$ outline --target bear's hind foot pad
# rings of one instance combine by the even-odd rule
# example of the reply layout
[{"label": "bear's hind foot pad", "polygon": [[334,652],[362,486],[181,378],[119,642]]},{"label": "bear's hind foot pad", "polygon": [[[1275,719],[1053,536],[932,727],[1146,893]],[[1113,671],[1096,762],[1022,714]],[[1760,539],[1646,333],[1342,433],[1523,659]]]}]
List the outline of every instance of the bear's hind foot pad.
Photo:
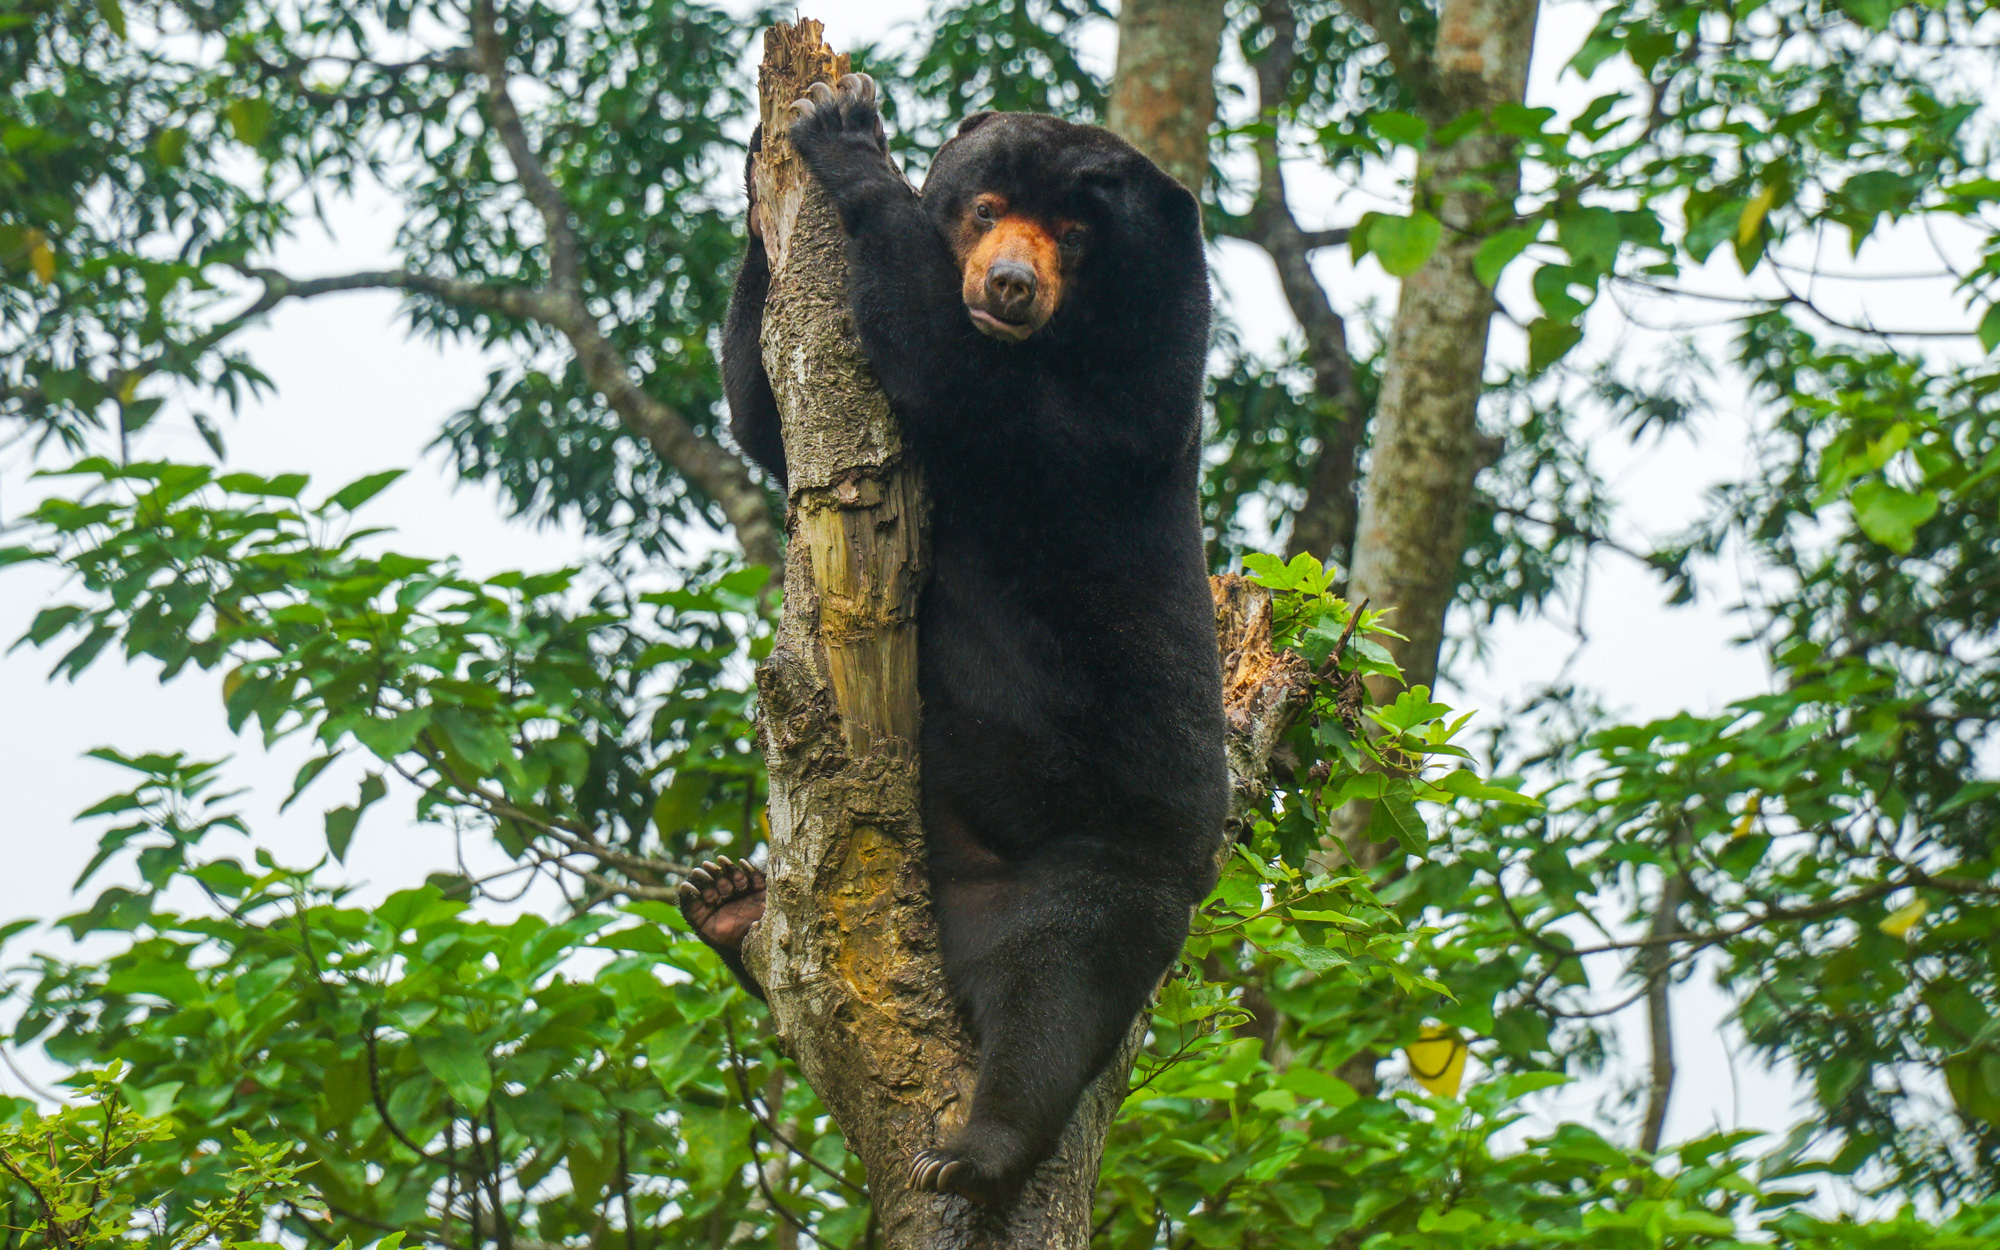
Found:
[{"label": "bear's hind foot pad", "polygon": [[749,926],[761,918],[765,907],[766,879],[764,873],[749,863],[733,861],[727,856],[718,856],[690,871],[679,888],[677,901],[685,919],[703,941],[719,949],[738,950]]}]

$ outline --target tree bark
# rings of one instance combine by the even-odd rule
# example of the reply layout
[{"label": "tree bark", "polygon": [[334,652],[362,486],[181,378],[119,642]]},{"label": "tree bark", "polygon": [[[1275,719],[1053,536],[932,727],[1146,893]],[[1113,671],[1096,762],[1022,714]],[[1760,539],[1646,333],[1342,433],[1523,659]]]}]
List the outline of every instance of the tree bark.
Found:
[{"label": "tree bark", "polygon": [[1216,115],[1214,76],[1224,19],[1222,0],[1126,0],[1120,9],[1118,46],[1107,120],[1108,127],[1128,141],[1199,196],[1208,171],[1209,128]]}]

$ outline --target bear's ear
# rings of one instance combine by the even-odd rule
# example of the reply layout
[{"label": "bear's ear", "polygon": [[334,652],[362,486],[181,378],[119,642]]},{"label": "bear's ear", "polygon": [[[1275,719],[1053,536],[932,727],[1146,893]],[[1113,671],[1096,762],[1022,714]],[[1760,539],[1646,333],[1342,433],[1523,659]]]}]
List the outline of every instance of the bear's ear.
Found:
[{"label": "bear's ear", "polygon": [[955,132],[955,136],[964,136],[985,123],[996,115],[993,111],[983,111],[969,116],[962,121]]}]

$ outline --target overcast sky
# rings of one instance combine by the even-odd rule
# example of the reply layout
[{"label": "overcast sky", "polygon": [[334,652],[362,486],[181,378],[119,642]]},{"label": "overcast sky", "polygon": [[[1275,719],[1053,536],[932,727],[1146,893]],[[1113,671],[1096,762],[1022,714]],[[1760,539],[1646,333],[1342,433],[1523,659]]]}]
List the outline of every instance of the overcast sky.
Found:
[{"label": "overcast sky", "polygon": [[[438,457],[424,452],[443,420],[482,390],[487,364],[475,350],[410,342],[399,327],[392,295],[367,293],[282,305],[265,326],[239,339],[277,388],[225,426],[231,467],[265,473],[310,471],[320,492],[386,467],[414,470],[365,510],[365,521],[401,530],[393,544],[416,555],[457,557],[471,574],[558,567],[583,559],[588,549],[577,531],[507,522],[488,490],[457,486]],[[0,660],[0,841],[8,871],[0,879],[0,918],[59,915],[75,906],[70,885],[97,837],[71,817],[126,782],[114,767],[81,757],[91,747],[184,751],[197,758],[225,758],[258,842],[287,863],[311,863],[324,849],[320,809],[351,797],[361,769],[333,770],[315,786],[322,801],[275,813],[297,767],[314,753],[301,741],[271,749],[227,733],[216,675],[191,671],[162,686],[155,666],[103,660],[75,684],[44,681],[54,656],[25,647]],[[1602,553],[1592,562],[1586,596],[1563,603],[1550,618],[1493,627],[1483,663],[1464,666],[1447,700],[1492,713],[1562,675],[1630,716],[1712,711],[1764,688],[1769,674],[1758,651],[1731,644],[1743,624],[1729,609],[1755,595],[1755,571],[1726,560],[1705,579],[1708,592],[1694,607],[1667,608],[1658,581],[1627,557]],[[1724,373],[1712,386],[1716,407],[1689,432],[1631,446],[1621,435],[1598,439],[1592,451],[1623,506],[1613,532],[1637,549],[1675,532],[1699,515],[1704,491],[1746,469],[1751,423],[1737,384]],[[1681,1081],[1667,1131],[1670,1139],[1738,1126],[1783,1129],[1793,1122],[1795,1083],[1732,1062],[1721,996],[1700,976],[1678,995]],[[402,792],[364,817],[347,864],[372,898],[451,866],[455,852],[447,831],[414,823],[411,795]],[[276,258],[278,268],[301,276],[387,264],[398,217],[388,197],[374,192],[334,208],[332,236],[311,230]],[[1224,244],[1214,254],[1222,307],[1253,344],[1274,344],[1293,329],[1269,263],[1248,245]],[[1592,24],[1592,10],[1573,3],[1545,11],[1529,102],[1571,109],[1602,88],[1557,73]],[[805,10],[826,22],[833,46],[899,38],[898,28],[922,15],[922,0],[820,1]],[[1305,167],[1294,175],[1294,199],[1309,226],[1344,224],[1385,202],[1391,186],[1352,188]],[[11,642],[63,588],[48,572],[15,568],[0,574],[0,643]],[[1352,311],[1370,297],[1391,308],[1395,289],[1371,260],[1350,268],[1344,248],[1316,255],[1337,306]],[[1583,354],[1616,346],[1631,361],[1667,352],[1673,336],[1644,330],[1607,307],[1595,315]],[[1866,289],[1871,310],[1933,323],[1949,287],[1876,284]],[[210,459],[186,424],[164,417],[146,431],[139,451],[149,458]],[[27,479],[24,449],[0,451],[0,519],[17,517],[42,490]],[[1542,1114],[1586,1114],[1608,1086],[1602,1081],[1548,1098]],[[1720,254],[1689,286],[1740,291],[1744,280]],[[6,962],[17,963],[28,944],[70,950],[59,934],[17,940]],[[1520,334],[1506,325],[1496,332],[1495,352],[1518,360]],[[1643,1063],[1641,1019],[1628,1012],[1629,1062]],[[1636,1111],[1609,1126],[1625,1142],[1636,1139]],[[1609,989],[1620,970],[1608,957],[1590,971]],[[1107,68],[1112,47],[1109,29],[1088,50]],[[1653,309],[1648,322],[1671,322],[1689,309]],[[1524,292],[1502,288],[1503,301],[1532,309]],[[1873,254],[1890,264],[1908,241]],[[19,1093],[17,1079],[0,1071],[0,1089]],[[1859,302],[1859,286],[1830,298]]]}]

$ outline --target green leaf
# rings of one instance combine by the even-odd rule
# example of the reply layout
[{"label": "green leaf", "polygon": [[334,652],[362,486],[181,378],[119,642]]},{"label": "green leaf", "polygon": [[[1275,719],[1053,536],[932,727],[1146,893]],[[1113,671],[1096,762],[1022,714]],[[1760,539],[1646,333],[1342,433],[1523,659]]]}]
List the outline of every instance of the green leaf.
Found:
[{"label": "green leaf", "polygon": [[1429,132],[1428,124],[1410,113],[1392,110],[1372,114],[1368,120],[1368,127],[1394,144],[1413,147],[1421,147],[1425,145]]},{"label": "green leaf", "polygon": [[328,498],[327,505],[343,511],[353,511],[391,485],[406,474],[406,470],[394,469],[367,475],[343,487]]},{"label": "green leaf", "polygon": [[1367,230],[1367,250],[1375,255],[1384,270],[1392,276],[1402,278],[1415,273],[1434,253],[1442,238],[1442,223],[1428,212],[1420,210],[1407,217],[1375,215]]},{"label": "green leaf", "polygon": [[1482,801],[1504,803],[1534,808],[1544,806],[1535,799],[1515,791],[1483,782],[1470,769],[1454,769],[1433,782],[1438,788],[1459,796]]},{"label": "green leaf", "polygon": [[293,787],[288,795],[282,802],[278,810],[281,815],[298,799],[303,792],[340,754],[336,752],[315,757],[302,766],[295,775]]},{"label": "green leaf", "polygon": [[1913,547],[1915,531],[1935,514],[1939,505],[1938,495],[1931,491],[1911,492],[1892,485],[1878,478],[1872,478],[1857,485],[1852,492],[1851,501],[1857,524],[1868,537],[1900,554],[1908,554]]},{"label": "green leaf", "polygon": [[1394,840],[1408,854],[1422,858],[1428,858],[1429,832],[1407,790],[1390,789],[1374,802],[1366,832],[1369,840],[1375,842]]},{"label": "green leaf", "polygon": [[225,107],[225,115],[232,132],[239,141],[251,147],[257,147],[267,134],[272,119],[273,109],[269,101],[261,98],[244,98],[232,101]]},{"label": "green leaf", "polygon": [[415,1043],[418,1055],[425,1067],[442,1083],[453,1100],[469,1111],[478,1112],[484,1105],[493,1085],[493,1074],[486,1055],[466,1026],[454,1023],[443,1023],[417,1037]]},{"label": "green leaf", "polygon": [[1581,327],[1542,316],[1528,326],[1529,352],[1529,374],[1539,375],[1565,356],[1582,338]]},{"label": "green leaf", "polygon": [[2000,346],[2000,303],[1989,305],[1978,326],[1977,333],[1983,349],[1990,353]]},{"label": "green leaf", "polygon": [[1475,274],[1481,282],[1490,288],[1495,286],[1506,266],[1531,244],[1535,241],[1539,227],[1531,225],[1511,228],[1499,231],[1484,240],[1475,254],[1474,263]]},{"label": "green leaf", "polygon": [[380,773],[369,773],[363,779],[356,804],[333,809],[325,814],[325,830],[329,851],[337,861],[343,862],[360,817],[367,808],[384,796],[386,788]]}]

